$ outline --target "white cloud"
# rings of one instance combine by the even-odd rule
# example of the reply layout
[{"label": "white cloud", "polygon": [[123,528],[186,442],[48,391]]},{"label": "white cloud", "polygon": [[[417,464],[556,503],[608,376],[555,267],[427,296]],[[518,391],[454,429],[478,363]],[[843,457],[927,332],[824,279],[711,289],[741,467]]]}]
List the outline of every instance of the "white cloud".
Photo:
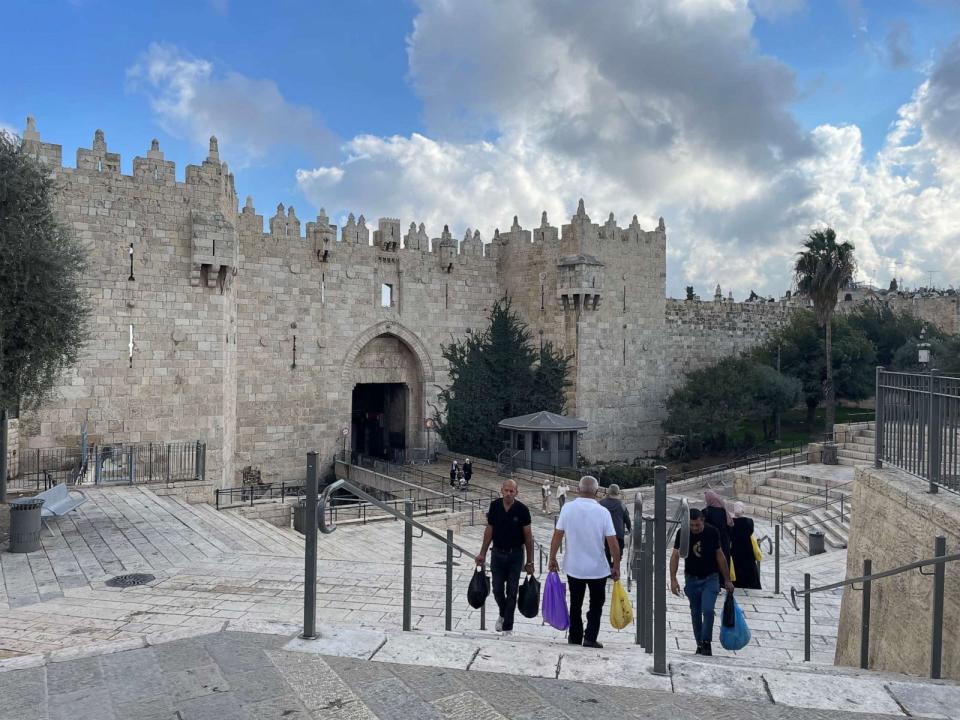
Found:
[{"label": "white cloud", "polygon": [[11,125],[0,121],[0,133],[5,133],[9,135],[19,135],[20,133]]},{"label": "white cloud", "polygon": [[806,9],[807,5],[806,0],[751,0],[751,6],[757,15],[771,21],[777,21],[796,14]]},{"label": "white cloud", "polygon": [[236,72],[219,73],[211,62],[190,56],[175,46],[153,44],[126,73],[132,87],[146,94],[162,126],[173,135],[190,139],[205,146],[210,135],[216,135],[234,162],[243,165],[262,160],[272,148],[288,144],[298,145],[318,159],[325,158],[335,146],[334,138],[311,109],[286,102],[273,80],[249,78]]}]

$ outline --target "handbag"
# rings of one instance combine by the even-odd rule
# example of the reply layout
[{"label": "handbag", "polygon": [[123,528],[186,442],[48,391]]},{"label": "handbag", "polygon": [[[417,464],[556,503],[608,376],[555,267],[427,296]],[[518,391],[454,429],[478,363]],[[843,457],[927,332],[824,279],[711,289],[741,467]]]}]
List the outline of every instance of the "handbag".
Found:
[{"label": "handbag", "polygon": [[532,574],[527,576],[518,589],[518,597],[517,608],[524,617],[533,618],[539,614],[540,598],[540,583]]},{"label": "handbag", "polygon": [[476,566],[475,571],[468,586],[467,597],[468,604],[474,609],[478,609],[483,606],[490,591],[490,586],[489,579],[481,566]]},{"label": "handbag", "polygon": [[613,627],[618,630],[625,628],[633,622],[634,617],[633,608],[629,598],[620,581],[618,580],[614,582],[611,596],[610,617],[610,622]]},{"label": "handbag", "polygon": [[561,582],[557,572],[549,572],[545,582],[542,603],[542,611],[544,620],[554,628],[563,631],[569,628],[569,614],[566,604],[566,591],[565,584]]},{"label": "handbag", "polygon": [[753,550],[754,557],[757,562],[760,562],[762,559],[762,554],[757,540],[755,536],[751,535],[751,542]]}]

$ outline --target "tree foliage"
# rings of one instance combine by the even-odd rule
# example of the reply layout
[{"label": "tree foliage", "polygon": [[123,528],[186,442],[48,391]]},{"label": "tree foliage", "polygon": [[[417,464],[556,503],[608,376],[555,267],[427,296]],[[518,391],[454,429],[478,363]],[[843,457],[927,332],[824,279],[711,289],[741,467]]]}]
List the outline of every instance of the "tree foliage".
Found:
[{"label": "tree foliage", "polygon": [[502,448],[502,435],[496,424],[503,419],[544,410],[561,414],[565,406],[565,391],[570,386],[569,375],[571,356],[565,356],[548,342],[540,349],[533,346],[529,329],[513,310],[508,298],[496,302],[491,310],[489,327],[481,333],[476,333],[442,347],[442,354],[450,366],[450,386],[440,389],[439,404],[433,415],[439,434],[450,449],[493,459]]},{"label": "tree foliage", "polygon": [[[912,340],[916,343],[924,324],[922,320],[908,313],[895,311],[885,304],[862,305],[846,317],[852,327],[862,332],[874,345],[876,352],[876,363],[888,368],[893,362],[894,355],[899,349]],[[934,331],[939,338],[939,331]]]},{"label": "tree foliage", "polygon": [[[826,348],[825,335],[820,332],[815,314],[808,310],[798,310],[792,314],[789,322],[753,353],[755,360],[775,369],[779,350],[781,373],[799,380],[802,388],[802,398],[807,407],[808,424],[812,424],[816,408],[823,398],[823,389],[826,376]],[[859,400],[872,396],[875,376],[876,354],[873,343],[857,326],[846,318],[839,316],[831,320],[833,372],[837,397],[849,400]]]},{"label": "tree foliage", "polygon": [[801,383],[747,357],[731,357],[705,368],[688,373],[684,384],[673,391],[667,401],[668,414],[664,427],[669,432],[685,436],[692,447],[723,451],[729,446],[731,437],[751,425],[758,424],[764,427],[764,436],[769,437],[773,427],[772,421],[775,414],[789,409],[799,402],[802,390]]},{"label": "tree foliage", "polygon": [[[837,243],[834,229],[827,228],[811,232],[796,260],[795,269],[798,291],[806,295],[812,300],[816,317],[820,326],[825,328],[825,358],[832,357],[832,326],[830,321],[835,311],[838,291],[851,280],[855,271],[854,247],[850,242]],[[832,362],[825,362],[824,394],[826,409],[826,428],[828,432],[832,431],[835,414],[835,393]]]},{"label": "tree foliage", "polygon": [[89,313],[89,305],[80,283],[86,262],[84,249],[67,227],[57,220],[53,212],[54,184],[46,171],[22,151],[17,138],[0,132],[0,406],[13,411],[39,404],[56,385],[62,371],[77,361],[85,335],[84,325]]}]

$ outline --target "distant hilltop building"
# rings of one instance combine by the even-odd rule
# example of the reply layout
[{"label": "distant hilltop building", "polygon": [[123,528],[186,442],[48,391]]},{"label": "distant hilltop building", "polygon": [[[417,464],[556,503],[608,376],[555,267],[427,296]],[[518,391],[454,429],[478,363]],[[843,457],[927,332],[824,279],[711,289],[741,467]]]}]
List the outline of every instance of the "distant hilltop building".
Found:
[{"label": "distant hilltop building", "polygon": [[206,476],[219,486],[240,485],[242,467],[260,466],[265,481],[303,478],[305,452],[316,449],[327,467],[341,447],[381,457],[396,449],[426,447],[425,422],[450,376],[440,346],[485,326],[494,301],[508,295],[537,342],[548,341],[574,357],[568,413],[589,423],[578,447],[587,459],[628,460],[657,453],[666,397],[686,372],[759,343],[790,314],[790,301],[735,303],[718,288],[711,302],[668,300],[665,295],[666,225],[643,229],[636,216],[622,228],[611,213],[603,223],[592,222],[582,199],[569,221],[554,227],[544,212],[537,227],[524,229],[518,217],[486,242],[476,230],[458,241],[449,230],[383,217],[370,226],[364,215],[351,214],[339,229],[324,212],[304,223],[292,208],[279,204],[266,225],[248,196],[241,208],[233,179],[213,137],[205,161],[186,167],[182,180],[154,140],[144,157],[134,157],[131,174],[122,173],[120,155],[109,151],[103,131],[96,130],[91,148],[77,150],[75,168],[63,167],[61,146],[42,141],[31,118],[23,135],[23,149],[48,168],[59,184],[57,213],[90,248],[86,283],[94,306],[85,353],[76,368],[64,377],[57,397],[20,421],[19,449],[77,445],[84,420],[92,442],[160,442],[201,439],[207,442]]}]

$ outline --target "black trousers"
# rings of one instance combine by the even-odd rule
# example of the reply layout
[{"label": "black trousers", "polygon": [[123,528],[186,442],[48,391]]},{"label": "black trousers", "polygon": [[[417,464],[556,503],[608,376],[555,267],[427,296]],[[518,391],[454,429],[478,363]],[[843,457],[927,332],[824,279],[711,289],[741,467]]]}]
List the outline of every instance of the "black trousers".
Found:
[{"label": "black trousers", "polygon": [[500,550],[493,548],[491,554],[492,591],[498,606],[500,615],[503,619],[503,630],[508,631],[513,629],[514,620],[520,576],[523,568],[524,550],[523,546],[519,546],[510,550]]},{"label": "black trousers", "polygon": [[[617,541],[620,551],[621,561],[623,558],[623,552],[625,544],[624,538],[618,536]],[[612,566],[612,559],[609,548],[605,540],[604,543],[604,550],[608,563]]]},{"label": "black trousers", "polygon": [[[595,642],[598,636],[605,598],[605,590],[607,578],[587,579],[582,579],[567,575],[571,599],[568,641],[575,644],[581,644],[585,642]],[[587,613],[587,620],[586,631],[583,626],[582,609],[585,594],[589,587],[590,604]]]}]

